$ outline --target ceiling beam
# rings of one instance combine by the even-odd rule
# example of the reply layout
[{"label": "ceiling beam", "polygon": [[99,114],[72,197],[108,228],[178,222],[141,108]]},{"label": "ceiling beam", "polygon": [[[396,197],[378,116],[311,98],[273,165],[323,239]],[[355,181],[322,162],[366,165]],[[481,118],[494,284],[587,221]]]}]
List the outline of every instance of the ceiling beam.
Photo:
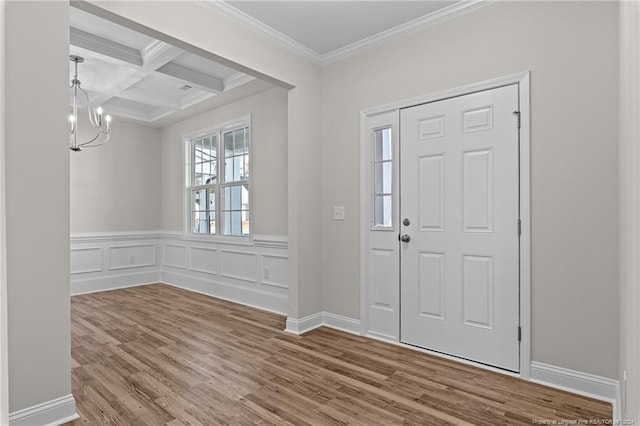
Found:
[{"label": "ceiling beam", "polygon": [[204,90],[217,94],[223,93],[224,88],[224,84],[222,79],[208,75],[184,66],[171,62],[170,62],[157,69],[157,73],[165,74],[188,82]]},{"label": "ceiling beam", "polygon": [[185,53],[185,51],[169,44],[158,40],[155,40],[147,46],[140,52],[142,59],[142,66],[144,70],[151,73]]},{"label": "ceiling beam", "polygon": [[[124,79],[117,82],[108,90],[98,95],[94,102],[97,105],[104,103],[116,96],[126,98],[125,90],[126,91],[149,75],[153,74],[157,68],[161,67],[184,53],[184,51],[166,43],[155,40],[138,53],[141,59],[138,65],[141,67],[138,72]],[[166,105],[156,105],[158,101],[157,98],[155,103],[149,103],[153,105],[166,107]],[[178,106],[171,106],[172,109],[180,110],[180,106],[176,104]]]},{"label": "ceiling beam", "polygon": [[70,27],[70,44],[82,48],[131,64],[138,66],[143,66],[143,59],[141,54],[138,50],[98,36],[73,27]]}]

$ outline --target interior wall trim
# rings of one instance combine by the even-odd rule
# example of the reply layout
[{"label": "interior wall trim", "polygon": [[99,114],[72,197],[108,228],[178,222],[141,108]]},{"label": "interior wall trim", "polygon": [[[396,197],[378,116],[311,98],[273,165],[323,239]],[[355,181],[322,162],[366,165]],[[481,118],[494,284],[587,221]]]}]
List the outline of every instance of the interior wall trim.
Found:
[{"label": "interior wall trim", "polygon": [[171,231],[142,231],[138,232],[108,232],[72,234],[70,248],[71,295],[77,295],[150,284],[162,283],[284,315],[287,311],[288,301],[288,240],[286,236],[270,235],[254,235],[250,238],[235,239],[211,238],[189,235]]},{"label": "interior wall trim", "polygon": [[75,400],[72,394],[29,407],[9,414],[9,426],[37,426],[41,425],[52,426],[61,425],[79,418],[75,410]]},{"label": "interior wall trim", "polygon": [[323,326],[352,334],[360,335],[360,320],[331,313],[329,312],[324,311],[307,316],[300,319],[296,319],[291,317],[287,318],[285,331],[297,335],[301,335],[315,329]]},{"label": "interior wall trim", "polygon": [[578,371],[534,361],[532,361],[530,371],[530,381],[558,389],[567,391],[611,403],[613,408],[613,421],[621,421],[620,390],[620,384],[618,380],[607,378],[592,374]]}]

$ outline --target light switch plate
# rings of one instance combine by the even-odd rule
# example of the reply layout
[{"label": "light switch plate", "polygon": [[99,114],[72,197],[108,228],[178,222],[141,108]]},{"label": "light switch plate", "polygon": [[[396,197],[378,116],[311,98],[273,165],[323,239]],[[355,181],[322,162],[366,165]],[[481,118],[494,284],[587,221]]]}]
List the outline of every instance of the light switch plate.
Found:
[{"label": "light switch plate", "polygon": [[333,215],[333,219],[336,220],[345,220],[345,210],[344,206],[334,206]]}]

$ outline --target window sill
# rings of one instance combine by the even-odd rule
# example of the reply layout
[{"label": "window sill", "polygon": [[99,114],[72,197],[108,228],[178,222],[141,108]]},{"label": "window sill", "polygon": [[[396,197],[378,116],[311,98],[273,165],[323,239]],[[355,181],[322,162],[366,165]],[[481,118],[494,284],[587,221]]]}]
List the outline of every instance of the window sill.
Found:
[{"label": "window sill", "polygon": [[254,244],[251,235],[247,236],[231,236],[209,235],[202,235],[187,233],[183,233],[181,237],[185,241],[214,243],[221,244],[238,245],[253,246]]}]

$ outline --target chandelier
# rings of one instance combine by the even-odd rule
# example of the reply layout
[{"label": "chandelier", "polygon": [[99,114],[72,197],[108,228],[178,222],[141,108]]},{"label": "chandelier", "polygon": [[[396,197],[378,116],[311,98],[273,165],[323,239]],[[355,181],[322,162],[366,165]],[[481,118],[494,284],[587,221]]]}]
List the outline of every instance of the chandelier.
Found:
[{"label": "chandelier", "polygon": [[[111,119],[110,115],[103,116],[103,111],[101,107],[95,108],[92,106],[91,101],[86,91],[82,89],[80,80],[78,78],[78,64],[85,62],[82,57],[74,55],[70,55],[70,61],[74,63],[75,69],[74,77],[71,81],[70,89],[72,90],[73,100],[71,113],[69,117],[70,133],[69,145],[71,150],[76,152],[81,150],[86,147],[96,147],[105,144],[109,139],[111,131],[110,125]],[[80,105],[78,95],[83,95],[86,106],[90,125],[92,126],[96,133],[92,138],[86,141],[82,142],[77,141],[79,123],[78,120],[78,109]]]}]

